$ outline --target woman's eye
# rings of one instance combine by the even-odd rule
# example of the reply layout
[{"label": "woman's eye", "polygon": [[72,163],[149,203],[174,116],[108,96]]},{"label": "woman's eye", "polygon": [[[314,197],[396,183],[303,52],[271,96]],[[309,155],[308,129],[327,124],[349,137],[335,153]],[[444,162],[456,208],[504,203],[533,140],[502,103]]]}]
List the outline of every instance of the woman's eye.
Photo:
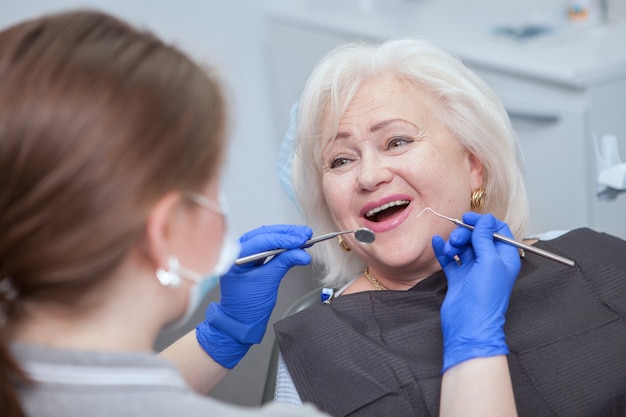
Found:
[{"label": "woman's eye", "polygon": [[334,158],[329,165],[331,169],[337,168],[350,162],[351,161],[347,158],[343,157],[337,157],[339,158]]},{"label": "woman's eye", "polygon": [[389,148],[393,148],[402,146],[413,142],[413,140],[406,137],[394,137],[388,142],[387,147]]}]

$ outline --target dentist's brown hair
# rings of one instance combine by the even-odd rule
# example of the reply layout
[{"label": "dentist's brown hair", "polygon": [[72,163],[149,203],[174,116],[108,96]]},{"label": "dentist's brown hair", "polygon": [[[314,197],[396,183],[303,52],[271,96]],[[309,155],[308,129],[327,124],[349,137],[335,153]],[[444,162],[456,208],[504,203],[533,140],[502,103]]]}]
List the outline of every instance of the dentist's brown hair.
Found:
[{"label": "dentist's brown hair", "polygon": [[31,297],[72,305],[85,291],[90,291],[117,267],[130,250],[141,242],[145,218],[151,205],[170,190],[197,189],[218,176],[225,148],[227,107],[220,83],[212,72],[199,66],[174,47],[165,44],[150,33],[138,30],[119,20],[99,12],[77,11],[43,17],[17,24],[0,32],[0,320],[0,402],[4,417],[24,416],[14,385],[29,383],[12,356],[7,340],[10,320],[20,316],[20,302]]}]

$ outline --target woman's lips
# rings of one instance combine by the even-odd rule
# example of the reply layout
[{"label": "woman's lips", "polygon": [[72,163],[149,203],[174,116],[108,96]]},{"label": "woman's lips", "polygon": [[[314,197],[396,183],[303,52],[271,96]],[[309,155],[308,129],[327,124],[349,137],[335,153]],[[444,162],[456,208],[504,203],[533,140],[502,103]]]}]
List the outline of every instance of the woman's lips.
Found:
[{"label": "woman's lips", "polygon": [[364,226],[377,233],[383,232],[395,228],[405,220],[412,211],[411,199],[408,196],[397,195],[390,196],[380,201],[367,204],[361,209],[361,216],[364,220]]}]

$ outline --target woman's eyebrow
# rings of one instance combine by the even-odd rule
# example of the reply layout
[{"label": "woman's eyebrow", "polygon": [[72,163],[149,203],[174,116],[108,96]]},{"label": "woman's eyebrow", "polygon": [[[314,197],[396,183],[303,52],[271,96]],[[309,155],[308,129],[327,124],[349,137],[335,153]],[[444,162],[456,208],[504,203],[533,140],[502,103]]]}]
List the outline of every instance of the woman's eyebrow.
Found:
[{"label": "woman's eyebrow", "polygon": [[[373,133],[382,129],[388,125],[397,122],[410,125],[417,128],[417,126],[410,122],[404,119],[398,118],[390,119],[382,121],[370,127],[369,132]],[[351,133],[346,131],[341,131],[336,134],[334,138],[335,140],[340,139],[347,139],[353,136]]]},{"label": "woman's eyebrow", "polygon": [[345,132],[345,131],[343,132],[338,132],[335,137],[334,139],[336,140],[339,139],[347,139],[351,137],[352,136],[349,132]]},{"label": "woman's eyebrow", "polygon": [[391,119],[385,120],[376,124],[371,127],[370,128],[370,133],[373,133],[385,127],[390,124],[397,122],[400,122],[404,124],[408,124],[412,126],[417,127],[412,123],[411,123],[404,119],[398,118],[394,118],[396,119]]}]

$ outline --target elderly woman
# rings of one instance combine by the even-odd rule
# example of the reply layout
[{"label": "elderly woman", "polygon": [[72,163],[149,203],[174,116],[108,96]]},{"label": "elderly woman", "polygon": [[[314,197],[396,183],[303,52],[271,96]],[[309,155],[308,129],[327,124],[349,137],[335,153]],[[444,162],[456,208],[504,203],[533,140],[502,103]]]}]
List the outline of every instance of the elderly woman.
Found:
[{"label": "elderly woman", "polygon": [[[438,252],[441,244],[433,235],[448,236],[454,225],[431,211],[459,219],[467,211],[491,213],[508,224],[518,240],[524,237],[528,214],[519,147],[504,107],[487,85],[457,59],[429,43],[417,40],[396,40],[375,44],[350,44],[332,51],[313,71],[300,98],[291,173],[293,187],[306,223],[319,233],[368,227],[377,234],[372,245],[360,245],[351,235],[344,235],[338,245],[318,245],[311,250],[324,286],[335,290],[328,301],[280,321],[275,327],[281,354],[276,401],[310,402],[334,416],[437,415],[447,404],[440,401],[441,371],[449,369],[450,355],[440,348],[446,345],[446,325],[441,333],[440,309],[449,286],[432,247]],[[573,268],[528,253],[523,260],[521,273],[513,290],[506,320],[508,360],[519,415],[560,415],[565,416],[624,415],[626,389],[626,282],[625,241],[581,228],[550,241],[528,242],[576,260]],[[468,343],[458,351],[471,351],[475,347]],[[477,321],[476,334],[487,330]],[[479,307],[482,294],[474,300]]]}]

